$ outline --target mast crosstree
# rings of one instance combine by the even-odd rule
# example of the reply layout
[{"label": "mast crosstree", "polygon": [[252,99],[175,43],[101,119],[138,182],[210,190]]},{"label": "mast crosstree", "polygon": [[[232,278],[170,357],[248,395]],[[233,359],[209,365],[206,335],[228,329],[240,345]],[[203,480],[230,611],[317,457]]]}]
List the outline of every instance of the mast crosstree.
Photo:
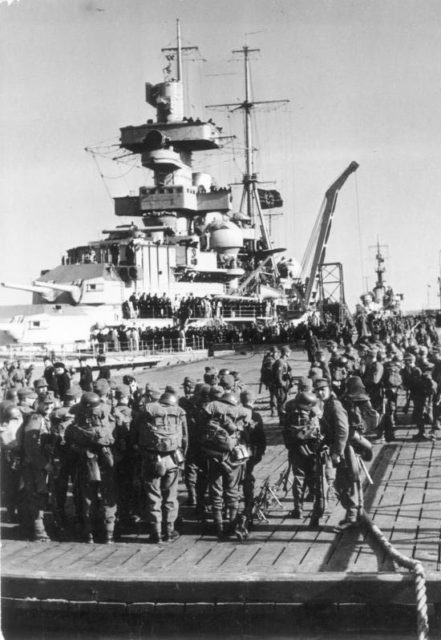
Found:
[{"label": "mast crosstree", "polygon": [[[258,218],[265,249],[271,249],[271,242],[263,215],[257,186],[259,183],[254,166],[254,151],[251,126],[252,111],[257,106],[267,104],[285,104],[289,102],[289,99],[273,100],[263,100],[257,101],[252,99],[250,93],[250,55],[254,53],[260,52],[260,49],[254,49],[244,45],[241,49],[233,50],[233,54],[239,54],[243,55],[244,67],[244,100],[240,102],[206,105],[206,108],[227,108],[233,111],[239,110],[243,110],[244,116],[245,160],[245,170],[242,181],[243,188],[240,206],[240,211],[245,212],[250,219],[253,226],[256,222],[256,217]],[[276,268],[274,257],[272,256],[273,268]]]}]

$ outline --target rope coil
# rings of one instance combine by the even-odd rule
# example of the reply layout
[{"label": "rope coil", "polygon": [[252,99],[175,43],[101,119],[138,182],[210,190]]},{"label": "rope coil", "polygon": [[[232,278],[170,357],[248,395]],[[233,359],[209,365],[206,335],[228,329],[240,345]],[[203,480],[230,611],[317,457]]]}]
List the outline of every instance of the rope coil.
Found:
[{"label": "rope coil", "polygon": [[360,518],[383,549],[397,564],[413,572],[415,579],[416,607],[417,611],[417,640],[427,640],[429,636],[429,627],[427,601],[425,575],[424,567],[419,561],[409,558],[396,550],[377,525],[375,525],[363,509],[360,514]]}]

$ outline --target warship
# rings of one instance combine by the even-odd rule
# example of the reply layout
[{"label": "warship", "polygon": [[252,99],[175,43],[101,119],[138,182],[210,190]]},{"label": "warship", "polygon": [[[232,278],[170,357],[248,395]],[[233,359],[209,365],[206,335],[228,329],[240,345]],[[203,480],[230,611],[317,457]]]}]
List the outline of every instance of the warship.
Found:
[{"label": "warship", "polygon": [[361,304],[357,308],[357,315],[372,314],[384,317],[401,315],[401,304],[404,298],[403,294],[394,292],[393,288],[386,283],[385,274],[386,269],[385,264],[386,259],[379,240],[378,239],[375,248],[375,259],[376,265],[375,269],[376,277],[376,282],[372,290],[365,293],[360,296]]},{"label": "warship", "polygon": [[[302,265],[293,258],[279,257],[286,249],[272,245],[263,210],[281,207],[283,201],[278,191],[262,189],[255,171],[251,135],[251,114],[257,103],[250,95],[249,68],[250,49],[245,45],[240,51],[244,60],[244,99],[241,103],[222,105],[243,110],[245,117],[245,166],[240,207],[234,208],[231,185],[219,188],[211,175],[193,170],[194,155],[221,149],[226,137],[212,120],[194,119],[185,115],[180,26],[178,21],[176,46],[165,50],[171,62],[165,80],[156,84],[146,83],[146,100],[157,116],[139,125],[124,126],[120,130],[120,149],[128,155],[139,157],[143,167],[151,171],[152,183],[139,188],[138,194],[114,198],[114,212],[117,217],[130,222],[103,231],[103,238],[68,249],[59,266],[42,272],[30,287],[13,283],[0,283],[5,287],[30,291],[33,295],[33,305],[5,308],[0,311],[0,344],[59,345],[74,348],[88,346],[93,329],[121,325],[158,327],[183,322],[176,310],[183,298],[196,295],[209,301],[211,308],[221,307],[223,322],[270,322],[282,317],[298,323],[317,310],[318,273],[323,264],[338,192],[348,177],[359,166],[354,161],[328,189],[309,244],[309,253]],[[153,317],[141,317],[132,303],[146,296],[168,299],[168,309]],[[215,322],[210,311],[201,318],[185,318],[186,322]]]}]

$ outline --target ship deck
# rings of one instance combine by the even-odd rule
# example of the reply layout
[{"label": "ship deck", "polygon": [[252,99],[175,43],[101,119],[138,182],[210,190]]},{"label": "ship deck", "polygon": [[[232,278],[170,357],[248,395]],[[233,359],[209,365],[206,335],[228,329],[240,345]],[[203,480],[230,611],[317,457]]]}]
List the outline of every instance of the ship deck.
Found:
[{"label": "ship deck", "polygon": [[[76,542],[35,543],[14,539],[17,533],[11,525],[2,524],[2,599],[4,611],[35,610],[43,611],[96,612],[99,608],[112,613],[156,616],[212,610],[245,613],[254,608],[268,612],[275,608],[318,603],[415,604],[414,580],[409,572],[396,566],[385,554],[367,530],[339,532],[334,528],[344,513],[339,503],[321,521],[320,527],[311,530],[307,511],[301,521],[288,518],[292,503],[289,493],[279,490],[280,506],[276,504],[270,509],[267,522],[258,521],[246,542],[217,540],[209,526],[203,528],[189,507],[182,506],[181,536],[174,544],[146,545],[147,535],[145,524],[113,545],[88,545]],[[426,570],[428,601],[437,605],[441,602],[440,511],[439,489],[441,476],[441,458],[439,444],[429,441],[417,444],[410,439],[416,430],[408,417],[402,415],[394,443],[374,446],[374,457],[369,467],[374,484],[365,486],[365,510],[398,551],[421,562]],[[275,419],[269,417],[264,393],[259,399],[268,438],[267,453],[255,473],[257,491],[268,475],[274,483],[287,465],[287,454],[281,440],[281,431]],[[239,354],[210,363],[239,370],[246,384],[256,385],[262,355]],[[204,362],[155,373],[155,382],[177,384],[186,375],[196,375],[203,370]],[[296,351],[292,362],[295,373],[301,375],[307,366],[304,354]]]}]

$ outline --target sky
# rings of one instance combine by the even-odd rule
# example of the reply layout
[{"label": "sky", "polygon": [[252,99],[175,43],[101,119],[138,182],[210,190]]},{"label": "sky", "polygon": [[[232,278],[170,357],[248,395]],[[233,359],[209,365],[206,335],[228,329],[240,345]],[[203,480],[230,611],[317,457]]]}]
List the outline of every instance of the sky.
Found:
[{"label": "sky", "polygon": [[[253,134],[256,172],[269,188],[277,188],[284,198],[283,215],[271,218],[273,244],[287,248],[287,255],[301,259],[326,190],[353,159],[361,165],[341,190],[328,245],[327,260],[343,262],[347,300],[352,309],[361,293],[375,284],[373,245],[378,241],[386,247],[386,281],[404,295],[404,309],[440,308],[438,281],[441,253],[441,3],[437,0],[191,0],[0,0],[0,281],[30,284],[42,270],[55,267],[66,249],[101,237],[101,231],[127,221],[114,217],[112,196],[127,195],[149,181],[149,172],[138,168],[131,159],[115,164],[120,127],[140,124],[156,114],[144,99],[144,82],[162,82],[164,62],[160,47],[174,46],[176,18],[181,22],[183,44],[199,46],[184,62],[186,113],[194,117],[213,118],[233,140],[226,140],[222,152],[195,156],[195,169],[211,172],[219,185],[240,181],[244,167],[241,114],[204,106],[243,100],[243,60],[233,52],[246,44],[255,49],[251,63],[253,100],[288,99],[290,103],[257,108]],[[29,303],[30,294],[0,288],[0,304]],[[86,147],[105,152],[105,158],[85,152]]]}]

